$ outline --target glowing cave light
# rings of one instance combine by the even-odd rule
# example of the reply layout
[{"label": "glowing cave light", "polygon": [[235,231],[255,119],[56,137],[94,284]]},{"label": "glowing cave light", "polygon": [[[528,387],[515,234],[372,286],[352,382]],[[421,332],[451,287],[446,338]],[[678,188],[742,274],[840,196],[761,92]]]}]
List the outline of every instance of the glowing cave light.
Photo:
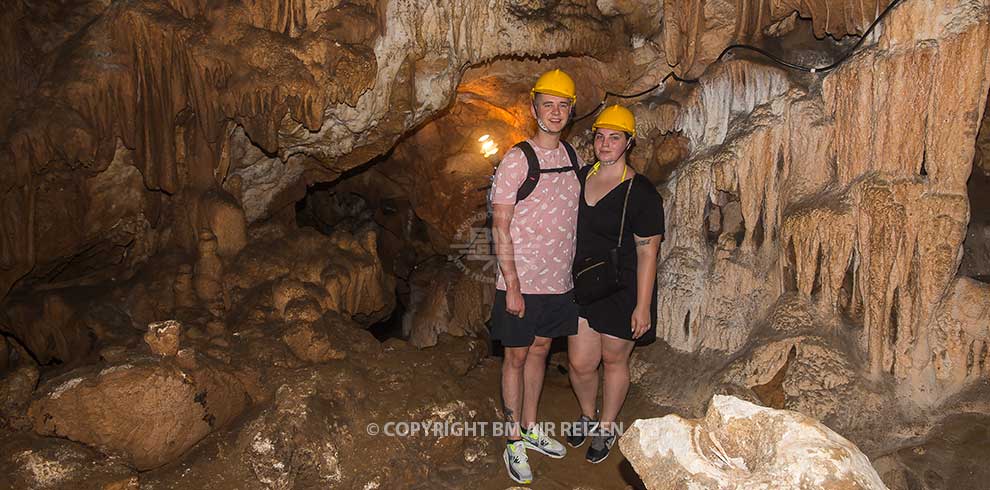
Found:
[{"label": "glowing cave light", "polygon": [[484,157],[487,158],[498,153],[499,150],[497,145],[494,141],[489,134],[485,134],[478,138],[478,140],[481,144],[481,152]]}]

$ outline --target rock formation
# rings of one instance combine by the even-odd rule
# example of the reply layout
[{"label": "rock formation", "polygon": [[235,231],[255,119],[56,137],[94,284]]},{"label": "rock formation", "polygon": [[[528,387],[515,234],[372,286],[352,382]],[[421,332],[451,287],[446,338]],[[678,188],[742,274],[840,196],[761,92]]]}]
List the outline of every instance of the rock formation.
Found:
[{"label": "rock formation", "polygon": [[697,420],[685,420],[673,414],[662,418],[636,421],[620,439],[619,446],[650,490],[691,488],[752,490],[770,488],[785,490],[836,488],[886,490],[885,486],[865,455],[854,445],[815,420],[798,413],[765,408],[731,397],[717,395],[712,399],[705,418]]},{"label": "rock formation", "polygon": [[[984,332],[953,330],[962,338],[946,346],[948,335],[939,333],[939,306],[958,292],[955,276],[969,213],[965,187],[973,156],[973,143],[987,95],[987,6],[953,2],[907,2],[894,9],[876,40],[833,71],[818,78],[789,76],[779,69],[759,67],[742,60],[723,63],[708,72],[699,85],[674,101],[675,111],[641,109],[646,130],[679,131],[688,139],[691,157],[675,171],[666,187],[668,232],[660,268],[660,330],[669,344],[688,353],[709,350],[730,354],[743,350],[755,328],[781,294],[795,292],[811,299],[828,330],[855,339],[871,380],[891,376],[909,395],[900,401],[929,408],[961,390],[982,364]],[[940,372],[946,363],[964,367],[965,375]],[[968,299],[983,305],[990,296],[970,294]],[[969,63],[974,69],[958,74],[959,63]]]},{"label": "rock formation", "polygon": [[153,354],[161,356],[177,356],[179,349],[179,337],[181,328],[181,324],[173,320],[153,323],[148,326],[148,331],[144,336],[145,343],[150,347]]},{"label": "rock formation", "polygon": [[222,281],[223,265],[218,254],[218,244],[216,236],[210,230],[202,230],[199,235],[198,250],[198,255],[193,277],[193,283],[194,289],[200,301],[204,302],[212,313],[218,316],[225,310]]},{"label": "rock formation", "polygon": [[0,427],[21,429],[28,425],[24,413],[27,405],[31,400],[32,395],[38,383],[40,373],[36,366],[26,363],[6,373],[0,381]]},{"label": "rock formation", "polygon": [[410,306],[403,320],[403,333],[415,347],[429,347],[437,344],[439,334],[443,333],[456,336],[473,335],[488,335],[483,327],[491,312],[491,308],[494,301],[493,271],[461,269],[451,265],[436,267],[426,266],[415,271],[411,279]]},{"label": "rock formation", "polygon": [[381,351],[380,344],[373,336],[358,325],[332,314],[325,317],[310,321],[300,319],[291,321],[282,338],[296,357],[304,361],[312,363],[320,363],[344,359],[352,352],[362,357]]},{"label": "rock formation", "polygon": [[43,395],[32,403],[29,413],[34,428],[39,434],[59,436],[94,446],[108,453],[122,456],[129,465],[140,470],[151,469],[172,461],[209,433],[222,427],[244,410],[248,400],[246,392],[236,377],[223,367],[191,353],[187,358],[154,360],[134,359],[127,363],[72,373],[51,382],[42,390]]},{"label": "rock formation", "polygon": [[[328,180],[386,150],[403,132],[420,124],[451,101],[463,67],[506,55],[545,55],[559,52],[592,53],[609,45],[608,22],[592,5],[570,4],[549,13],[505,2],[493,7],[472,2],[455,4],[425,0],[409,4],[398,2],[316,2],[304,9],[294,2],[264,2],[210,9],[196,2],[137,2],[101,8],[94,2],[75,3],[58,14],[20,0],[4,18],[5,76],[18,96],[3,101],[15,116],[5,123],[4,167],[3,276],[0,290],[5,292],[37,265],[57,263],[86,246],[132,250],[122,262],[120,255],[69,261],[77,268],[117,268],[97,273],[101,279],[126,275],[127,269],[158,249],[157,235],[174,224],[188,223],[174,233],[180,243],[200,226],[172,210],[177,206],[194,206],[205,192],[229,189],[251,222],[291,204],[283,195],[299,192],[300,178]],[[138,179],[121,220],[83,226],[82,213],[116,201],[100,201],[91,189],[70,178],[76,169],[94,180],[111,171],[113,161],[124,161]],[[18,21],[60,14],[79,19],[54,36],[47,23]],[[75,281],[95,276],[87,270],[62,271],[56,278]],[[60,210],[56,204],[69,198],[82,205]],[[49,41],[36,48],[29,40],[42,36]],[[58,235],[56,243],[34,239]]]},{"label": "rock formation", "polygon": [[32,439],[18,435],[11,437],[5,437],[0,446],[3,455],[0,463],[14,470],[0,474],[0,484],[5,488],[30,488],[45,489],[68,488],[90,488],[112,490],[137,490],[139,486],[139,479],[134,471],[119,461],[104,457],[94,450],[68,440],[57,438]]},{"label": "rock formation", "polygon": [[92,340],[88,335],[86,326],[78,313],[77,308],[58,293],[51,293],[30,298],[25,298],[9,302],[0,315],[0,323],[4,330],[14,335],[41,363],[60,362],[70,363],[84,356],[89,351]]}]

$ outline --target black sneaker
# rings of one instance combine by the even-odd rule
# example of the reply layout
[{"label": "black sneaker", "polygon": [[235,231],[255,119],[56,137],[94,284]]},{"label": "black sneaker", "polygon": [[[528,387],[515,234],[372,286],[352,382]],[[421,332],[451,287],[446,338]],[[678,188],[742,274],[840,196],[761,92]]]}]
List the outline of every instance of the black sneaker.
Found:
[{"label": "black sneaker", "polygon": [[598,422],[582,414],[578,421],[571,424],[569,433],[567,435],[566,440],[569,445],[574,448],[577,448],[583,445],[589,434],[593,432]]},{"label": "black sneaker", "polygon": [[616,436],[614,432],[602,429],[596,426],[596,430],[591,435],[591,443],[586,454],[586,460],[594,464],[596,464],[604,460],[608,457],[611,447],[615,444]]}]

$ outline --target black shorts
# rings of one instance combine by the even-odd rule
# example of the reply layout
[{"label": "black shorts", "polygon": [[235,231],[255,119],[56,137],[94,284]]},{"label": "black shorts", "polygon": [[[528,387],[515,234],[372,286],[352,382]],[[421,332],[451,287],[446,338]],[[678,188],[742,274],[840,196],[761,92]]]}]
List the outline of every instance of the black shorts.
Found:
[{"label": "black shorts", "polygon": [[501,342],[504,347],[522,347],[532,345],[535,336],[550,338],[575,335],[577,331],[578,305],[574,302],[572,293],[554,294],[523,294],[525,312],[523,318],[509,314],[505,309],[507,292],[497,289],[492,312],[492,338]]}]

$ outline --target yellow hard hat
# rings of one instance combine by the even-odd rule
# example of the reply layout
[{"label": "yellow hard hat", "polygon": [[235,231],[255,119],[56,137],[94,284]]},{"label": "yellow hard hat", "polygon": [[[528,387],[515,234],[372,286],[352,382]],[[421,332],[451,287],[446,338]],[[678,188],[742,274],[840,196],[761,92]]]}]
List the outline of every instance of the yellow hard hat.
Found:
[{"label": "yellow hard hat", "polygon": [[628,133],[634,138],[636,134],[635,123],[635,118],[632,112],[626,108],[619,105],[612,105],[603,110],[597,117],[592,126],[592,130],[599,128],[605,128]]},{"label": "yellow hard hat", "polygon": [[551,95],[569,98],[573,104],[576,100],[576,93],[575,84],[572,78],[560,69],[554,69],[543,74],[539,78],[531,91],[531,96],[534,97],[536,93]]}]

